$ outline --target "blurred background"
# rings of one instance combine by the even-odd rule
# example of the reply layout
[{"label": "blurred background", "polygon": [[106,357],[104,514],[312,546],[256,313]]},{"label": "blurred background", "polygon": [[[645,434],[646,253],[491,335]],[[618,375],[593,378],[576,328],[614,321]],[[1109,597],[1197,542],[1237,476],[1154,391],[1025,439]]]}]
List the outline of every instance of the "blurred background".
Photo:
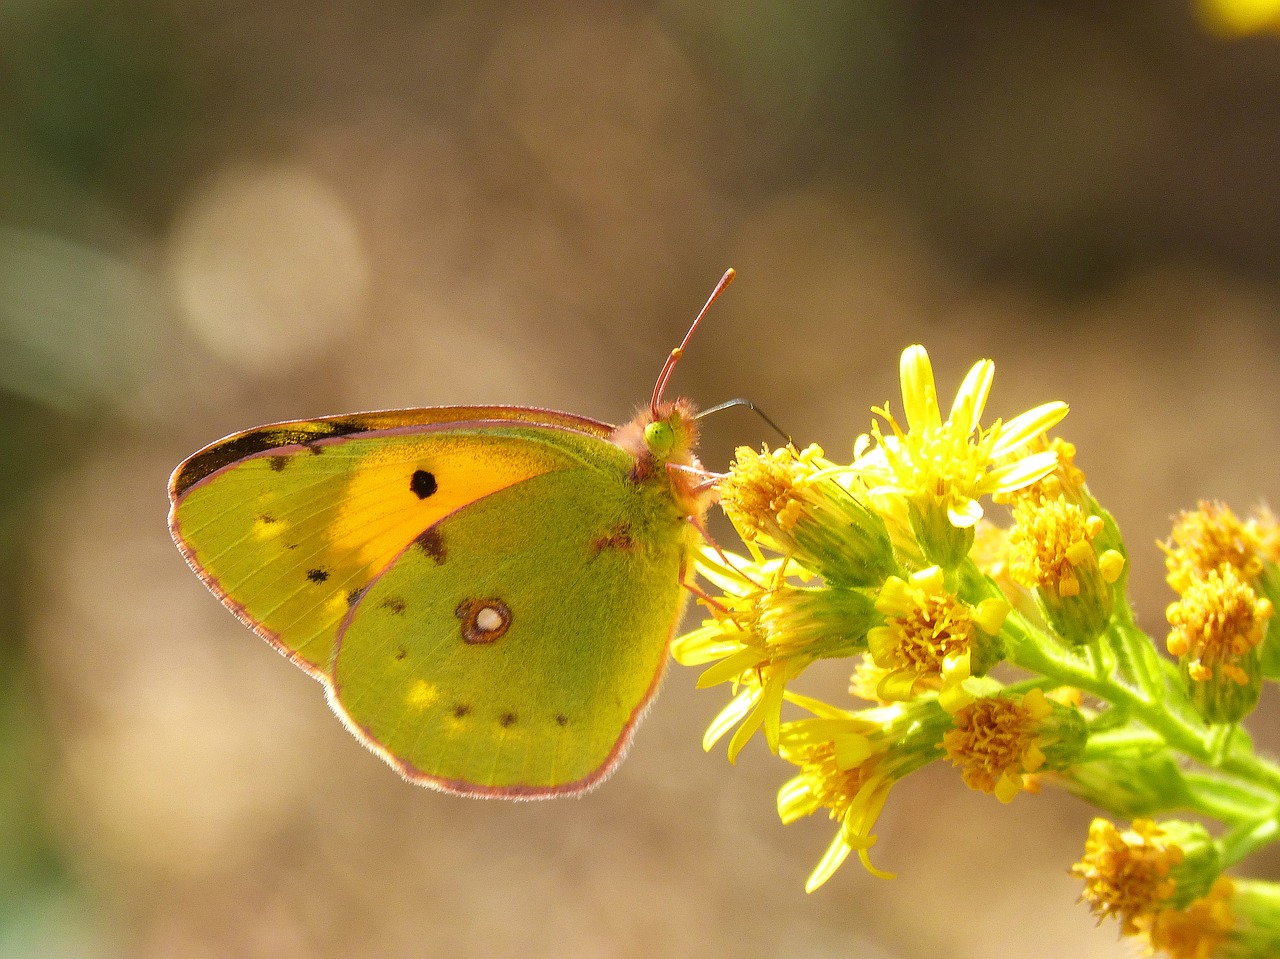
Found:
[{"label": "blurred background", "polygon": [[[678,371],[674,389],[704,405],[746,394],[797,437],[846,458],[874,403],[895,402],[898,351],[917,340],[929,346],[947,399],[972,361],[991,356],[998,370],[990,417],[1061,397],[1073,405],[1062,431],[1130,542],[1135,601],[1145,626],[1163,636],[1164,574],[1156,545],[1176,510],[1218,496],[1241,510],[1280,498],[1274,463],[1280,427],[1280,15],[1263,0],[1137,0],[1131,3],[859,0],[496,3],[413,0],[0,0],[0,957],[731,957],[1124,956],[1112,925],[1096,930],[1065,870],[1080,853],[1090,810],[1050,792],[1002,807],[938,768],[901,783],[882,819],[875,861],[900,877],[884,883],[851,864],[814,896],[801,886],[834,829],[824,818],[782,828],[773,795],[788,770],[755,742],[734,768],[698,744],[724,693],[694,693],[695,672],[675,667],[628,760],[606,786],[581,800],[518,805],[457,799],[404,784],[331,718],[319,687],[238,625],[188,572],[165,529],[167,475],[182,457],[225,433],[267,421],[371,408],[472,403],[538,404],[619,422],[647,397],[660,365],[725,267],[740,271]],[[735,447],[774,439],[741,411],[707,421],[704,462],[723,469]],[[1278,748],[1273,694],[1252,729]]]}]

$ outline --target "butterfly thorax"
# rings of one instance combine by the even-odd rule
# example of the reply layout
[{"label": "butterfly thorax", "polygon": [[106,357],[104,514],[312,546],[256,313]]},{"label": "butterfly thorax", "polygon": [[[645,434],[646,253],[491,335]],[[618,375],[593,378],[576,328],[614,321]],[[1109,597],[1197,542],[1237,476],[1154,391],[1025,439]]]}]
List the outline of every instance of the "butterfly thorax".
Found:
[{"label": "butterfly thorax", "polygon": [[660,403],[656,412],[646,407],[629,422],[614,431],[610,440],[633,457],[634,463],[630,478],[634,482],[649,485],[669,484],[671,496],[683,515],[701,518],[713,499],[707,475],[695,454],[698,436],[693,407],[687,400]]}]

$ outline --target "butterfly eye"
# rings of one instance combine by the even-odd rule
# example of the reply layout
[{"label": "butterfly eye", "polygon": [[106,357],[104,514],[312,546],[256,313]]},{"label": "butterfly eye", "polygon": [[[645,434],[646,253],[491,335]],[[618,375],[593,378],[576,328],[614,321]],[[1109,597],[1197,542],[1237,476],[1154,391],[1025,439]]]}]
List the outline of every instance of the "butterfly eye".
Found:
[{"label": "butterfly eye", "polygon": [[653,455],[662,458],[670,453],[675,444],[675,434],[671,425],[665,421],[655,421],[646,425],[644,433],[646,446]]}]

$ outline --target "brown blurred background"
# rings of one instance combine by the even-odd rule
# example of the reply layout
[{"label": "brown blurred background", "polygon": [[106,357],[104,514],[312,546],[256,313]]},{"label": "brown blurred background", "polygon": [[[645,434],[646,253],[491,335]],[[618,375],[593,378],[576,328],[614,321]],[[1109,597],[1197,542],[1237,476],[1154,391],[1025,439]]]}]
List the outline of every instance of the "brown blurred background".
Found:
[{"label": "brown blurred background", "polygon": [[[704,405],[747,394],[797,437],[846,457],[873,404],[896,397],[897,352],[917,340],[930,348],[945,395],[980,356],[998,361],[992,416],[1062,397],[1083,468],[1128,535],[1139,614],[1157,632],[1168,597],[1155,542],[1176,510],[1212,495],[1243,509],[1280,498],[1273,462],[1280,429],[1280,39],[1224,0],[1216,18],[1192,0],[1045,3],[743,0],[535,4],[336,0],[4,0],[0,15],[0,959],[155,957],[1059,957],[1127,955],[1110,926],[1096,932],[1065,870],[1081,848],[1089,809],[1052,793],[1000,806],[938,768],[901,784],[883,818],[876,862],[901,877],[885,883],[850,865],[812,897],[801,886],[834,828],[824,820],[782,828],[773,793],[788,771],[756,742],[735,769],[698,744],[724,693],[694,693],[695,672],[675,667],[627,762],[606,786],[581,800],[518,805],[455,799],[404,784],[330,717],[319,687],[239,626],[187,571],[165,528],[167,474],[184,455],[229,431],[276,419],[394,406],[479,403],[543,404],[617,422],[646,397],[661,363],[726,265],[740,272],[677,373],[675,389]],[[706,423],[705,462],[723,468],[734,446],[772,440],[754,417],[729,412]],[[1252,728],[1277,747],[1273,695]]]}]

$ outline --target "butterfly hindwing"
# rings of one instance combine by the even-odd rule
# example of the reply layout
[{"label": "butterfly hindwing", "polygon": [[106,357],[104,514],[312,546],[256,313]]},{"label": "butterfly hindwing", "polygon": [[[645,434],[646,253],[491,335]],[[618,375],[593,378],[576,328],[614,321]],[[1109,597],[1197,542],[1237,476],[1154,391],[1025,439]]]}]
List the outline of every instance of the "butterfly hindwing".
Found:
[{"label": "butterfly hindwing", "polygon": [[603,778],[621,756],[633,725],[656,688],[681,602],[680,576],[688,525],[668,498],[626,480],[627,456],[613,447],[592,465],[550,471],[484,496],[432,524],[360,594],[341,632],[332,675],[331,700],[355,732],[410,778],[455,791],[495,795],[545,795],[584,788]]},{"label": "butterfly hindwing", "polygon": [[526,418],[548,418],[549,424],[516,422],[516,411],[499,408],[441,408],[282,424],[230,437],[193,456],[177,469],[171,482],[171,525],[176,542],[212,591],[243,620],[317,678],[326,675],[339,628],[362,591],[416,536],[446,515],[494,492],[547,471],[582,466],[582,457],[595,458],[608,443],[598,438],[599,423],[542,411],[519,411]]}]

